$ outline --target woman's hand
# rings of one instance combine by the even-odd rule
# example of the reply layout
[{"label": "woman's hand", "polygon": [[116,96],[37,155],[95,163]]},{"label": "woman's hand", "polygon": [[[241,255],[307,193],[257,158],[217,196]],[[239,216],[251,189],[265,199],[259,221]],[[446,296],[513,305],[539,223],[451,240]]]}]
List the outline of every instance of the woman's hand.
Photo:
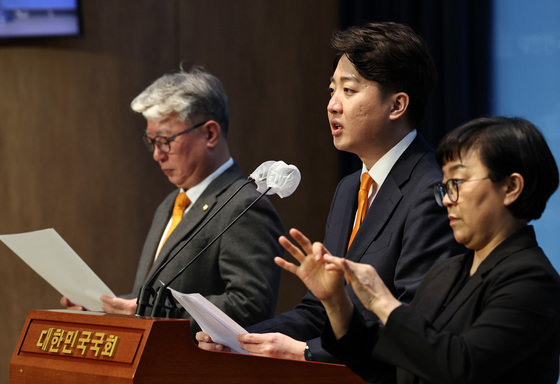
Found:
[{"label": "woman's hand", "polygon": [[385,324],[391,312],[396,308],[403,304],[395,298],[385,284],[373,266],[366,264],[356,263],[346,259],[336,258],[327,255],[324,260],[329,263],[327,269],[331,268],[342,269],[344,272],[346,280],[351,284],[354,291],[366,309],[374,312],[384,325]]}]

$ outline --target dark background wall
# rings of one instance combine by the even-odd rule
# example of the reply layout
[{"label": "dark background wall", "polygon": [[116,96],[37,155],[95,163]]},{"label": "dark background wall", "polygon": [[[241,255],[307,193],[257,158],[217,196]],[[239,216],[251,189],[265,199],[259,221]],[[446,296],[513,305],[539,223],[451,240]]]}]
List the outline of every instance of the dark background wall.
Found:
[{"label": "dark background wall", "polygon": [[[462,0],[458,1],[436,0],[339,0],[339,13],[340,29],[353,25],[360,25],[367,22],[392,21],[407,24],[423,37],[433,58],[438,74],[438,79],[423,120],[418,129],[432,146],[436,147],[442,136],[451,129],[473,118],[490,114],[491,84],[490,58],[492,49],[490,36],[493,7],[493,0]],[[356,156],[340,152],[341,176],[360,166]]]},{"label": "dark background wall", "polygon": [[[303,180],[296,193],[287,199],[272,198],[287,228],[294,226],[303,229],[314,239],[321,239],[331,197],[338,180],[338,158],[332,144],[326,114],[328,80],[331,74],[332,53],[329,47],[330,33],[338,26],[338,6],[335,0],[258,1],[254,0],[82,0],[84,35],[78,38],[52,39],[0,42],[0,233],[15,233],[53,227],[116,294],[130,291],[139,254],[155,208],[172,187],[145,150],[140,138],[144,128],[144,120],[130,111],[129,104],[132,98],[163,73],[178,70],[181,61],[186,66],[203,65],[222,80],[230,98],[231,116],[230,146],[234,157],[247,175],[264,160],[279,159],[299,166]],[[0,330],[0,382],[8,383],[9,361],[27,313],[31,309],[58,308],[59,294],[2,244],[0,248],[0,273],[3,320]],[[304,290],[298,281],[284,275],[278,311],[290,308],[301,296]]]}]

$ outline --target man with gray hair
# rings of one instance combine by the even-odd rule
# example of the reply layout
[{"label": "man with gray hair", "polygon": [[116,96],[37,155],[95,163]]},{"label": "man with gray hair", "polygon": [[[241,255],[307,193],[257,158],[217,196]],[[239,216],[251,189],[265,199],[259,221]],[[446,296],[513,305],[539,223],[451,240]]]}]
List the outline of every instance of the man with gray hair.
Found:
[{"label": "man with gray hair", "polygon": [[[260,195],[252,184],[244,186],[232,200],[181,249],[184,243],[246,180],[231,157],[227,142],[229,115],[227,96],[219,79],[199,68],[160,77],[132,101],[131,108],[146,117],[147,125],[143,139],[162,171],[177,189],[166,197],[156,211],[141,254],[132,294],[127,298],[102,297],[104,311],[111,313],[134,314],[137,307],[137,296],[142,286],[148,281],[153,281],[153,290],[168,282],[247,207]],[[279,217],[267,197],[259,201],[169,285],[172,289],[185,293],[200,293],[242,326],[247,326],[273,316],[276,305],[281,271],[273,262],[273,256],[283,253],[276,239],[284,232]],[[190,319],[193,333],[198,329],[188,314],[182,311],[181,315]],[[172,260],[159,272],[158,268],[172,256]]]}]

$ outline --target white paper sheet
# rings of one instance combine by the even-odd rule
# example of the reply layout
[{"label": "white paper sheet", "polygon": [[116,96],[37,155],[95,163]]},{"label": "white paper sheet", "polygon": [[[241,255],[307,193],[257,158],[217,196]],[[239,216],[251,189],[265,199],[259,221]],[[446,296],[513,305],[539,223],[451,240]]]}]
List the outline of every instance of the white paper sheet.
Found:
[{"label": "white paper sheet", "polygon": [[233,351],[239,353],[249,353],[241,348],[240,344],[237,340],[238,335],[247,333],[247,331],[213,304],[204,297],[197,293],[185,294],[169,288],[175,298],[196,321],[203,331],[209,335],[214,342],[227,346]]},{"label": "white paper sheet", "polygon": [[73,250],[55,230],[51,228],[37,231],[17,234],[0,235],[0,240],[4,243],[37,273],[56,289],[60,293],[76,304],[81,305],[92,311],[102,311],[100,297],[101,295],[116,296]]}]

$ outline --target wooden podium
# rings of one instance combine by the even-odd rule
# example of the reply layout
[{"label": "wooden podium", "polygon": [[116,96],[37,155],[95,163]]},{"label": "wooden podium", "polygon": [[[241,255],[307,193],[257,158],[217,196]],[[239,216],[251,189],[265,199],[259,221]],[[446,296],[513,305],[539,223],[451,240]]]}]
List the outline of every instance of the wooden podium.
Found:
[{"label": "wooden podium", "polygon": [[35,384],[52,383],[71,384],[106,383],[156,383],[160,384],[175,383],[284,383],[288,382],[309,383],[365,383],[362,379],[341,365],[259,357],[232,353],[210,352],[200,350],[191,340],[188,320],[109,315],[63,311],[34,311],[29,313],[10,363],[10,383],[31,383]]}]

